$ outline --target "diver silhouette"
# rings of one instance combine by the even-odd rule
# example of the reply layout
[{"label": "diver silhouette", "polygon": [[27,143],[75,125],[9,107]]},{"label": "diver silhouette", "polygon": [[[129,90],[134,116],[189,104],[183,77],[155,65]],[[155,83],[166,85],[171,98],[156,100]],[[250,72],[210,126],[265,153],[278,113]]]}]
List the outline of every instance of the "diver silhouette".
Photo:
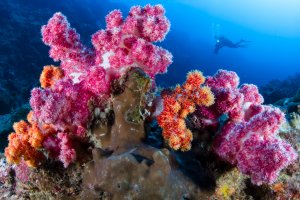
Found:
[{"label": "diver silhouette", "polygon": [[214,49],[214,53],[217,54],[218,54],[219,50],[224,47],[235,48],[243,48],[247,47],[248,43],[252,41],[247,41],[242,39],[239,41],[235,43],[223,36],[219,36],[221,37],[215,37],[216,41],[215,47]]}]

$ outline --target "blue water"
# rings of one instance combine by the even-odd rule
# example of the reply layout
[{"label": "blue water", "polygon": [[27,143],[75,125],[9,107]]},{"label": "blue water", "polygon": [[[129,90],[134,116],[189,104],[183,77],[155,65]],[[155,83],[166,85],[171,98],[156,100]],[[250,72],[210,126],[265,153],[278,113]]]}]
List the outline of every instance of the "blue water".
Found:
[{"label": "blue water", "polygon": [[[290,1],[285,2],[290,5],[273,5],[267,4],[262,1],[250,0],[241,1],[237,0],[224,1],[218,0],[206,1],[202,0],[196,1],[165,1],[163,4],[167,12],[167,16],[172,23],[171,30],[162,46],[164,46],[174,54],[174,63],[169,69],[168,75],[159,78],[159,81],[172,83],[184,81],[183,75],[191,69],[196,68],[201,70],[207,75],[213,74],[220,68],[236,71],[240,77],[242,82],[253,83],[259,85],[263,85],[272,79],[285,79],[289,76],[300,72],[300,13],[291,7],[300,7],[300,2]],[[213,36],[218,34],[225,36],[235,42],[241,39],[249,40],[254,42],[249,44],[248,48],[232,49],[227,48],[221,49],[217,56],[213,52],[215,41]],[[250,2],[254,6],[250,8],[245,7]],[[285,10],[283,6],[289,6]],[[277,4],[272,0],[273,4]],[[283,9],[286,13],[282,13]]]},{"label": "blue water", "polygon": [[[255,0],[230,0],[226,1],[216,0],[192,0],[188,1],[182,0],[132,0],[128,1],[118,0],[40,0],[1,0],[0,15],[1,32],[0,39],[0,56],[1,60],[0,71],[0,103],[6,107],[0,110],[0,114],[6,113],[10,109],[28,101],[31,88],[37,84],[42,67],[54,62],[48,58],[48,48],[41,42],[40,27],[45,24],[54,12],[60,11],[66,15],[72,27],[76,28],[85,44],[90,44],[90,36],[101,28],[105,28],[105,17],[108,12],[114,9],[121,9],[125,17],[131,6],[138,4],[140,5],[161,3],[166,9],[166,15],[171,22],[171,29],[165,40],[158,44],[173,53],[174,61],[167,74],[159,75],[157,79],[157,85],[167,86],[183,82],[186,74],[189,70],[196,69],[203,71],[205,75],[211,75],[221,68],[236,71],[240,77],[242,82],[253,83],[261,86],[273,79],[283,80],[290,76],[300,72],[300,15],[297,9],[300,5],[296,0],[276,1],[267,0],[263,1]],[[213,53],[215,41],[214,35],[223,35],[235,42],[241,39],[252,41],[248,47],[236,49],[224,48],[217,55]],[[1,95],[9,98],[1,98]]]}]

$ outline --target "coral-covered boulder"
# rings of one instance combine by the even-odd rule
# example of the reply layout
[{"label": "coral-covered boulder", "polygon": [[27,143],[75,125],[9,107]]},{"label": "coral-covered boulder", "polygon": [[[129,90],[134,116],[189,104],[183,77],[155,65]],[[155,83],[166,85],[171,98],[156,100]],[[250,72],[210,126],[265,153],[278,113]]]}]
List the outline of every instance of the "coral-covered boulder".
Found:
[{"label": "coral-covered boulder", "polygon": [[118,155],[105,155],[105,153],[99,149],[93,149],[93,160],[87,164],[83,175],[83,191],[82,196],[89,199],[95,199],[99,198],[116,200],[125,198],[130,199],[143,199],[147,200],[156,199],[177,200],[184,199],[208,199],[212,192],[203,190],[196,184],[182,173],[174,164],[168,150],[159,150],[152,147],[141,145],[142,146],[130,150]]}]

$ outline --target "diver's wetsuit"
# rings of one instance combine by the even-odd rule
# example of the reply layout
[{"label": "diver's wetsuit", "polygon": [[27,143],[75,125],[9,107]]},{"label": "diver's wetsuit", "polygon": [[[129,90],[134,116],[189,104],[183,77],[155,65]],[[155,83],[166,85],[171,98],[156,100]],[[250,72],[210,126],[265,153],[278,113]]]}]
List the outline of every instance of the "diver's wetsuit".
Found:
[{"label": "diver's wetsuit", "polygon": [[222,36],[217,38],[215,46],[214,53],[217,54],[221,48],[225,47],[234,48],[238,48],[242,47],[243,48],[247,46],[247,44],[249,41],[244,40],[240,40],[240,41],[235,43],[226,38]]}]

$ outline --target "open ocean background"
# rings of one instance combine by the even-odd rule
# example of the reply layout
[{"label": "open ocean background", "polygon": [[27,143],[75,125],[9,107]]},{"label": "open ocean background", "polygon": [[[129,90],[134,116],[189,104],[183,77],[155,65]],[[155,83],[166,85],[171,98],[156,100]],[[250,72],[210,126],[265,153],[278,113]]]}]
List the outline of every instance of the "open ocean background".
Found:
[{"label": "open ocean background", "polygon": [[[90,45],[90,36],[98,30],[105,27],[105,17],[112,9],[121,9],[125,18],[131,6],[162,3],[166,10],[166,15],[171,22],[171,29],[165,40],[157,45],[161,46],[170,51],[174,57],[174,62],[169,68],[168,73],[157,77],[157,85],[165,87],[181,83],[185,80],[186,73],[193,69],[199,69],[206,75],[212,75],[219,69],[224,69],[236,71],[241,79],[241,83],[251,83],[262,86],[275,79],[284,80],[300,72],[300,11],[300,2],[295,0],[276,1],[272,0],[261,1],[257,0],[229,0],[225,1],[217,0],[192,0],[188,1],[182,0],[133,0],[127,1],[115,0],[6,0],[0,0],[0,115],[8,113],[28,101],[31,88],[38,85],[39,75],[44,65],[55,64],[48,56],[48,48],[41,40],[40,29],[54,13],[59,11],[66,15],[71,25],[81,36],[83,43]],[[213,35],[223,35],[235,42],[241,39],[252,41],[247,48],[232,49],[226,48],[220,50],[219,54],[215,55],[213,51],[215,40]]]}]

